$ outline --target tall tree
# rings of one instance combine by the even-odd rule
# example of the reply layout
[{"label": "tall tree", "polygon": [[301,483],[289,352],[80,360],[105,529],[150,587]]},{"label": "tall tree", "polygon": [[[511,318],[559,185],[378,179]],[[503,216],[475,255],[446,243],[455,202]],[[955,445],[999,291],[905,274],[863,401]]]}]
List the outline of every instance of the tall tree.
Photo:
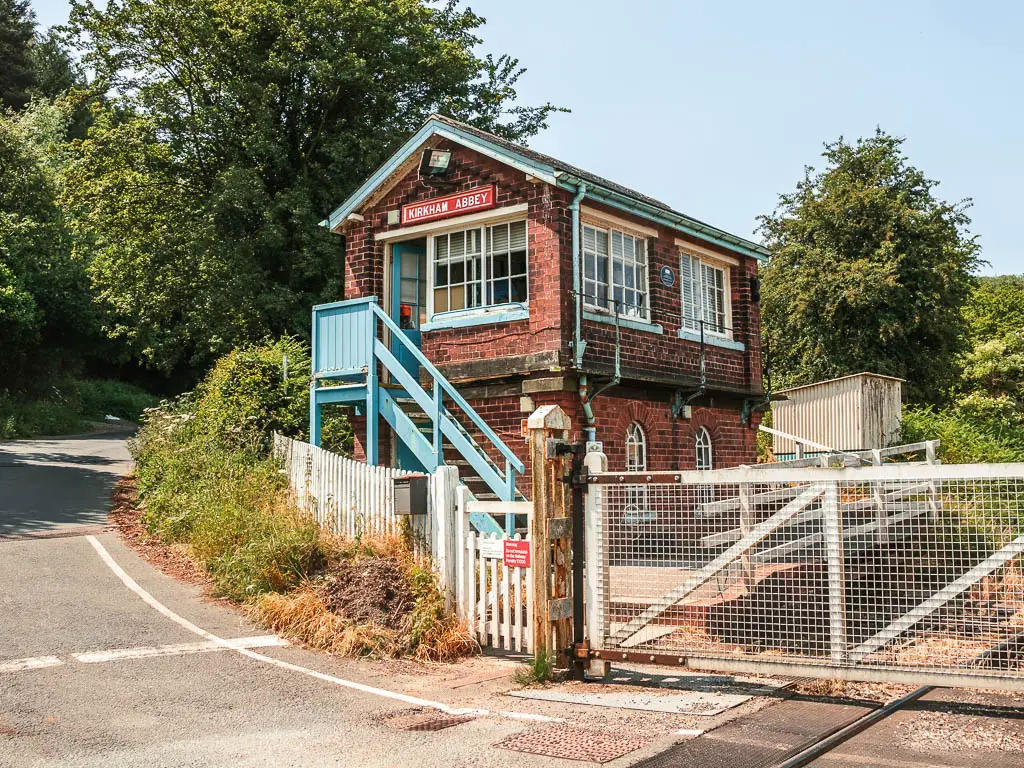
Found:
[{"label": "tall tree", "polygon": [[[961,412],[992,424],[1021,430],[1024,426],[1024,275],[1004,275],[996,277],[981,278],[965,309],[971,346],[962,359],[962,375],[956,387],[956,404]],[[1024,432],[1018,432],[1018,440],[1024,440]]]},{"label": "tall tree", "polygon": [[35,76],[35,82],[32,90],[49,99],[53,99],[62,96],[73,87],[85,87],[85,76],[81,67],[76,63],[57,35],[53,31],[37,36],[29,51],[29,57]]},{"label": "tall tree", "polygon": [[[97,253],[92,276],[119,317],[115,331],[132,336],[139,352],[161,367],[193,366],[239,341],[269,333],[308,333],[308,306],[318,300],[342,296],[342,243],[318,223],[432,112],[443,112],[514,139],[526,139],[541,129],[553,106],[517,107],[514,85],[522,70],[514,58],[476,55],[482,18],[450,1],[404,0],[112,0],[103,8],[73,0],[68,33],[86,50],[85,60],[115,100],[76,165],[77,183],[69,186],[77,210],[102,212],[88,217]],[[141,185],[168,185],[175,203],[159,215],[144,205],[136,218],[116,211],[118,195],[132,202]],[[135,159],[149,165],[129,179],[116,163],[91,163],[89,157],[128,157],[144,128],[126,113],[144,114],[150,147]],[[146,285],[163,271],[191,276],[174,282],[154,302]]]},{"label": "tall tree", "polygon": [[38,99],[22,112],[0,116],[0,360],[0,389],[26,389],[45,387],[54,373],[74,372],[86,355],[98,349],[100,317],[92,301],[89,282],[83,264],[72,257],[71,234],[63,213],[55,203],[63,158],[65,133],[70,110]]},{"label": "tall tree", "polygon": [[761,217],[761,230],[773,255],[763,274],[762,311],[765,330],[778,380],[788,386],[866,370],[905,378],[910,399],[921,402],[938,402],[944,398],[956,376],[955,358],[964,346],[965,321],[961,310],[974,284],[972,273],[979,263],[979,246],[968,232],[967,200],[949,204],[934,195],[936,183],[910,164],[902,150],[903,140],[878,130],[874,136],[849,143],[842,139],[824,146],[825,169],[819,173],[809,166],[793,194],[783,194],[774,214]]},{"label": "tall tree", "polygon": [[21,110],[28,102],[30,89],[36,84],[36,76],[31,60],[30,49],[35,33],[36,22],[28,0],[0,0],[0,106]]}]

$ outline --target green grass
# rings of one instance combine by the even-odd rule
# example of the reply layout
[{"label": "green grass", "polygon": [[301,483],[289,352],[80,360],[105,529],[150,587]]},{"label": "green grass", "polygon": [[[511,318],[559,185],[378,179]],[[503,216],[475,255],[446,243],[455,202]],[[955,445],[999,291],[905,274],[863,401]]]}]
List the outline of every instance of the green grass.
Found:
[{"label": "green grass", "polygon": [[514,679],[517,684],[524,686],[528,686],[542,684],[551,680],[553,673],[553,666],[552,661],[549,657],[537,655],[529,664],[521,665],[514,673]]},{"label": "green grass", "polygon": [[999,421],[983,420],[961,412],[954,408],[938,410],[927,407],[920,408],[906,407],[903,416],[903,441],[908,443],[936,439],[941,440],[938,456],[945,463],[995,463],[1024,461],[1024,430]]},{"label": "green grass", "polygon": [[155,406],[158,399],[135,385],[112,380],[91,379],[87,380],[68,380],[50,387],[42,396],[30,397],[0,391],[0,439],[12,439],[78,433],[88,431],[90,421],[102,421],[107,414],[131,421],[138,421],[144,409]]},{"label": "green grass", "polygon": [[258,439],[245,446],[236,441],[228,446],[197,427],[188,412],[169,409],[151,413],[133,448],[145,526],[165,540],[184,544],[210,574],[218,593],[244,603],[270,591],[287,591],[318,572],[324,566],[325,556],[319,529],[311,519],[299,516],[286,501],[284,480],[277,463],[263,453]]}]

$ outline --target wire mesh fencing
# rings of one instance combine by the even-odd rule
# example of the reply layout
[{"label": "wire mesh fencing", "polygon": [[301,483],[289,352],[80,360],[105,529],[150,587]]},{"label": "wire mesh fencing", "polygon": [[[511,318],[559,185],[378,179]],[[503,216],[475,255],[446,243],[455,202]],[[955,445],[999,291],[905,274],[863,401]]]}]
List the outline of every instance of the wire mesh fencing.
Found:
[{"label": "wire mesh fencing", "polygon": [[588,493],[588,520],[597,544],[589,572],[597,604],[590,630],[592,646],[602,650],[677,656],[694,666],[756,670],[758,666],[786,664],[798,674],[884,680],[925,681],[956,677],[955,684],[989,683],[992,687],[1021,687],[1024,676],[1024,465],[894,465],[859,469],[744,469],[668,475],[627,475],[607,473],[592,477]]}]

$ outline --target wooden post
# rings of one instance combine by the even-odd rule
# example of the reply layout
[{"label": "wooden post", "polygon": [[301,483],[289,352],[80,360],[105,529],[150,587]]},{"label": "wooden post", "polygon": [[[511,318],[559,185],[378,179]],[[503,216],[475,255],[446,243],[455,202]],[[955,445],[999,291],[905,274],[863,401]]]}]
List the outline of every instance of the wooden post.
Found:
[{"label": "wooden post", "polygon": [[559,406],[542,406],[529,417],[530,453],[532,468],[533,512],[530,522],[530,531],[533,544],[533,653],[536,658],[556,656],[555,665],[564,669],[570,662],[564,651],[571,645],[572,598],[570,593],[571,563],[570,486],[563,481],[569,470],[569,455],[548,458],[546,447],[549,438],[567,439],[571,421]]}]

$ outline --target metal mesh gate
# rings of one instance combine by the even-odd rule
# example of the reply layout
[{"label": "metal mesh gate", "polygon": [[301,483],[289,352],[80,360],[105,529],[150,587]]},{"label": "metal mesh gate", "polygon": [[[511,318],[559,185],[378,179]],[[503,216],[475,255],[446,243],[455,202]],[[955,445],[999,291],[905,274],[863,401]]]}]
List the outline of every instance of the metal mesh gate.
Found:
[{"label": "metal mesh gate", "polygon": [[604,473],[591,475],[588,497],[590,597],[589,634],[597,655],[610,659],[641,655],[715,669],[1024,689],[1024,465],[901,465],[854,469],[751,469],[635,475]]}]

